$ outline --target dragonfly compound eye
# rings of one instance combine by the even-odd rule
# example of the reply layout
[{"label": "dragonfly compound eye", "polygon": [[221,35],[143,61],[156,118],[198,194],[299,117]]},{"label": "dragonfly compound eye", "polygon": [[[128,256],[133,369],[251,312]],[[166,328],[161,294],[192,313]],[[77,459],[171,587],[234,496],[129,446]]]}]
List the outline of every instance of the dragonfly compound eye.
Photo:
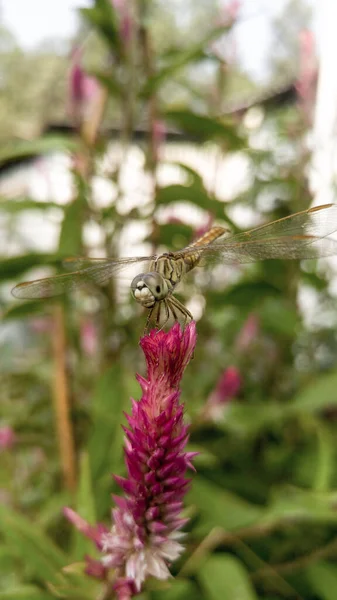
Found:
[{"label": "dragonfly compound eye", "polygon": [[134,278],[131,284],[131,289],[133,297],[144,306],[148,308],[152,308],[156,302],[165,298],[168,292],[168,287],[164,278],[159,273],[153,272],[152,273],[142,274],[139,275]]}]

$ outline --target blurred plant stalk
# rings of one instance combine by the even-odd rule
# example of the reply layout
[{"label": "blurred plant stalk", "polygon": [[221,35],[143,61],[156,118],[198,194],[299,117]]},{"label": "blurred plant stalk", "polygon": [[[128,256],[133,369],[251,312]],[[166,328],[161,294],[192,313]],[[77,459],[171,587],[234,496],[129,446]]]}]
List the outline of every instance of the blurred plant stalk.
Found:
[{"label": "blurred plant stalk", "polygon": [[56,418],[56,424],[61,465],[64,479],[65,487],[73,493],[76,488],[76,470],[75,449],[73,432],[73,428],[70,415],[71,411],[67,378],[66,359],[67,348],[64,318],[64,310],[61,304],[54,307],[54,318],[52,338],[53,342],[54,366],[54,402]]}]

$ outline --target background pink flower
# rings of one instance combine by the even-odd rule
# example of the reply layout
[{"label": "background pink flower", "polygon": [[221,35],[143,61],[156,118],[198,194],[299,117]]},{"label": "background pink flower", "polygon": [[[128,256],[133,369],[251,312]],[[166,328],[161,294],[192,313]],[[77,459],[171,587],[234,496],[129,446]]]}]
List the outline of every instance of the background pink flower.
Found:
[{"label": "background pink flower", "polygon": [[239,393],[242,384],[242,380],[240,372],[238,368],[234,366],[229,366],[222,374],[214,390],[208,398],[203,415],[207,418],[216,419],[223,415],[223,409],[226,404]]}]

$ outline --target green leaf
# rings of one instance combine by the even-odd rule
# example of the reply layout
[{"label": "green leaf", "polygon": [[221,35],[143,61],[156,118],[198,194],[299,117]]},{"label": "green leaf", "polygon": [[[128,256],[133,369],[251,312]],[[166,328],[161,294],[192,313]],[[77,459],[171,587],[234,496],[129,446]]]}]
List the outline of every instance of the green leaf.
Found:
[{"label": "green leaf", "polygon": [[81,254],[82,244],[82,224],[86,203],[83,197],[80,194],[74,201],[67,205],[65,209],[64,218],[61,229],[59,243],[59,251],[64,256],[75,256]]},{"label": "green leaf", "polygon": [[46,136],[36,140],[26,141],[12,142],[6,146],[2,146],[0,153],[0,164],[9,161],[16,160],[20,160],[24,158],[32,157],[53,152],[74,152],[79,149],[79,144],[69,137],[63,136]]},{"label": "green leaf", "polygon": [[11,306],[1,315],[1,319],[7,321],[19,319],[24,319],[31,316],[35,314],[41,314],[42,311],[45,310],[47,305],[54,303],[54,299],[44,299],[42,309],[42,304],[40,300],[29,301],[23,302],[17,302]]},{"label": "green leaf", "polygon": [[169,163],[178,167],[187,175],[188,179],[189,182],[195,184],[193,185],[198,185],[205,190],[204,186],[203,179],[200,173],[194,169],[190,166],[178,161],[173,161]]},{"label": "green leaf", "polygon": [[92,600],[98,597],[102,582],[95,581],[84,573],[84,565],[75,565],[81,568],[81,573],[75,573],[75,570],[71,564],[65,569],[67,578],[66,582],[54,587],[55,586],[50,586],[55,593],[56,598],[62,598],[65,600]]},{"label": "green leaf", "polygon": [[184,247],[190,243],[192,239],[193,231],[192,227],[183,223],[168,223],[160,225],[160,244],[164,246],[174,250],[178,250]]},{"label": "green leaf", "polygon": [[[269,292],[269,297],[262,298],[258,312],[262,324],[263,330],[279,337],[284,337],[293,339],[300,322],[299,316],[294,306],[283,299],[278,290],[278,297],[273,297]],[[269,285],[270,289],[272,289],[273,285]],[[278,288],[274,288],[275,291]]]},{"label": "green leaf", "polygon": [[199,476],[193,480],[193,484],[188,496],[189,502],[196,506],[202,518],[201,521],[203,531],[207,532],[214,527],[221,527],[226,530],[230,531],[247,526],[257,521],[263,513],[260,508],[244,500],[231,492],[221,488]]},{"label": "green leaf", "polygon": [[[88,453],[82,453],[80,460],[80,473],[77,496],[76,511],[79,515],[91,524],[96,523],[96,514],[95,501],[93,491],[92,478],[91,474],[90,461]],[[91,540],[89,540],[75,528],[73,528],[73,545],[74,549],[73,556],[76,558],[82,559],[86,553],[92,553],[93,549],[93,545]]]},{"label": "green leaf", "polygon": [[268,510],[265,514],[266,523],[275,522],[275,520],[301,522],[309,521],[319,523],[328,523],[337,524],[337,516],[335,508],[337,499],[336,492],[326,493],[318,492],[310,490],[305,490],[288,485],[284,485],[273,490],[271,501]]},{"label": "green leaf", "polygon": [[337,406],[337,371],[332,372],[316,378],[307,386],[293,398],[292,402],[284,408],[290,413],[313,413]]},{"label": "green leaf", "polygon": [[158,590],[151,591],[151,600],[203,600],[195,584],[191,581],[187,579],[176,578],[169,581],[169,585],[168,589],[163,588],[168,584],[161,584],[162,589]]},{"label": "green leaf", "polygon": [[91,71],[89,74],[97,79],[98,82],[104,87],[105,87],[112,96],[121,97],[122,92],[120,84],[112,74],[113,73],[109,73],[97,71]]},{"label": "green leaf", "polygon": [[24,565],[29,568],[36,579],[42,582],[48,581],[54,584],[58,584],[63,581],[60,571],[67,562],[67,556],[58,548],[54,544],[37,524],[10,509],[4,505],[0,505],[0,530],[8,546],[14,551],[16,556],[21,559]]},{"label": "green leaf", "polygon": [[81,8],[80,12],[84,18],[88,22],[101,33],[104,40],[108,43],[109,47],[120,55],[122,50],[120,41],[118,24],[112,2],[109,0],[97,0],[95,4],[92,8]]},{"label": "green leaf", "polygon": [[337,580],[337,568],[336,564],[330,564],[327,562],[321,561],[309,567],[305,570],[305,575],[312,587],[315,593],[320,600],[336,600]]},{"label": "green leaf", "polygon": [[230,150],[236,151],[245,147],[245,140],[239,136],[237,132],[237,128],[230,122],[223,119],[221,120],[205,115],[198,114],[186,109],[187,110],[169,110],[164,113],[164,117],[169,121],[174,123],[174,125],[198,139],[204,141],[213,139],[219,142],[225,143]]},{"label": "green leaf", "polygon": [[209,60],[209,56],[205,52],[205,48],[210,43],[228,31],[230,27],[224,25],[216,28],[212,28],[210,32],[197,44],[187,50],[180,51],[173,53],[171,51],[167,58],[167,64],[161,67],[154,76],[150,77],[146,82],[141,92],[141,96],[147,98],[157,91],[163,83],[172,79],[176,72],[182,68],[190,64],[203,59]]},{"label": "green leaf", "polygon": [[124,380],[124,373],[119,365],[115,364],[100,377],[93,395],[92,406],[92,430],[88,444],[93,483],[95,487],[97,501],[101,505],[97,507],[98,519],[110,502],[109,493],[112,483],[111,473],[120,473],[124,468],[122,459],[123,453],[123,442],[124,434],[121,426],[124,404],[128,399],[125,391]]},{"label": "green leaf", "polygon": [[249,312],[261,304],[266,297],[272,295],[272,296],[279,295],[279,290],[269,283],[262,279],[258,279],[253,281],[244,281],[225,289],[221,292],[209,292],[209,297],[211,298],[214,305],[219,304],[221,305],[234,306],[238,308],[242,308],[246,311]]},{"label": "green leaf", "polygon": [[205,599],[214,600],[233,600],[237,598],[239,600],[259,600],[250,582],[248,574],[240,561],[232,555],[222,553],[210,556],[197,572],[198,579],[205,592]]},{"label": "green leaf", "polygon": [[206,190],[197,185],[191,185],[173,184],[168,186],[160,188],[157,192],[155,201],[157,206],[171,204],[175,202],[184,202],[188,201],[197,206],[211,213],[216,217],[220,219],[225,219],[224,211],[225,205],[221,202],[210,197]]},{"label": "green leaf", "polygon": [[0,259],[0,281],[16,279],[26,271],[34,267],[44,265],[54,265],[58,263],[60,259],[54,254],[29,253],[24,255],[8,258]]},{"label": "green leaf", "polygon": [[316,465],[316,474],[314,484],[314,490],[321,492],[328,491],[331,486],[335,470],[335,445],[334,436],[326,426],[322,422],[317,422],[317,431],[318,447]]},{"label": "green leaf", "polygon": [[15,588],[4,591],[0,591],[0,600],[51,600],[55,599],[55,596],[34,586],[26,585],[15,587]]},{"label": "green leaf", "polygon": [[22,199],[0,200],[0,209],[4,210],[9,213],[15,213],[24,211],[29,210],[41,210],[43,211],[56,208],[63,211],[63,207],[58,204],[54,202],[41,202],[28,198],[24,198]]},{"label": "green leaf", "polygon": [[259,403],[257,402],[252,405],[231,402],[228,408],[225,421],[223,426],[226,430],[231,429],[237,433],[244,434],[255,434],[260,430],[271,424],[280,423],[285,418],[284,409],[284,404],[269,401],[268,403]]}]

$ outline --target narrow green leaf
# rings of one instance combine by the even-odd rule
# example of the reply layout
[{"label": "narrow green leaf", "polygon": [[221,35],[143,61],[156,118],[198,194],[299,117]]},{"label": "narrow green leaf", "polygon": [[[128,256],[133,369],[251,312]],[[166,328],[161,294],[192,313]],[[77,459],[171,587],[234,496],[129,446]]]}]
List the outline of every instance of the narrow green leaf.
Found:
[{"label": "narrow green leaf", "polygon": [[238,496],[198,476],[193,480],[193,484],[188,496],[190,504],[194,504],[197,508],[202,518],[201,523],[203,530],[208,531],[213,527],[221,527],[228,531],[232,531],[239,528],[247,526],[259,520],[263,513],[260,507],[255,506],[244,500]]},{"label": "narrow green leaf", "polygon": [[268,403],[255,403],[251,405],[230,402],[226,416],[226,420],[223,425],[226,430],[231,429],[236,432],[244,435],[251,434],[255,434],[260,430],[271,424],[280,423],[285,418],[284,409],[284,404],[269,401]]},{"label": "narrow green leaf", "polygon": [[159,189],[156,196],[156,205],[164,205],[171,204],[175,202],[185,202],[187,201],[211,213],[216,217],[220,219],[225,219],[224,210],[224,203],[210,197],[206,190],[196,185],[191,185],[173,184]]},{"label": "narrow green leaf", "polygon": [[80,473],[77,500],[77,509],[83,517],[90,522],[94,523],[96,519],[95,503],[93,491],[91,472],[89,456],[87,452],[83,452],[80,459]]},{"label": "narrow green leaf", "polygon": [[286,406],[285,410],[290,413],[314,413],[337,405],[337,371],[333,371],[333,372],[317,377],[307,386],[295,396],[291,403]]},{"label": "narrow green leaf", "polygon": [[61,210],[64,208],[55,202],[40,202],[33,199],[27,198],[23,198],[21,199],[13,199],[9,200],[1,199],[0,202],[0,209],[4,210],[8,213],[15,213],[30,210],[28,211],[37,210],[45,211],[51,209],[56,209]]},{"label": "narrow green leaf", "polygon": [[[158,590],[151,591],[151,600],[203,600],[203,599],[196,585],[191,581],[187,579],[176,578],[171,580],[170,580],[168,588],[167,588],[167,584],[160,584],[162,589]],[[166,585],[166,589],[165,590],[164,585]]]},{"label": "narrow green leaf", "polygon": [[[261,298],[260,306],[257,313],[260,315],[262,326],[264,331],[269,332],[282,338],[283,337],[293,339],[295,330],[299,326],[300,320],[295,307],[291,303],[287,303],[282,296],[279,289],[265,283],[263,285],[269,288],[269,294]],[[274,294],[272,291],[274,288]]]},{"label": "narrow green leaf", "polygon": [[309,567],[305,570],[305,574],[319,600],[336,600],[337,582],[337,568],[336,564],[330,564],[327,562],[321,561]]},{"label": "narrow green leaf", "polygon": [[[76,512],[83,518],[91,524],[96,524],[96,512],[92,481],[89,455],[86,452],[81,455],[80,462],[80,473],[76,506]],[[92,553],[93,549],[93,545],[91,541],[86,538],[80,532],[73,528],[73,544],[74,550],[72,554],[75,558],[82,559],[86,553]]]},{"label": "narrow green leaf", "polygon": [[189,48],[188,50],[178,51],[173,54],[171,51],[167,58],[167,64],[161,67],[154,76],[150,77],[146,82],[140,94],[145,98],[147,98],[157,91],[162,84],[169,80],[182,68],[186,66],[202,59],[205,59],[209,60],[209,56],[205,52],[205,47],[213,41],[225,33],[230,29],[224,25],[213,29],[197,44]]},{"label": "narrow green leaf", "polygon": [[69,137],[63,136],[45,136],[36,140],[13,142],[2,147],[0,153],[0,163],[12,160],[17,160],[38,155],[46,154],[52,152],[74,152],[79,149],[79,143]]},{"label": "narrow green leaf", "polygon": [[318,446],[316,468],[316,474],[314,484],[314,489],[318,492],[328,491],[330,489],[335,470],[335,457],[336,453],[334,436],[327,427],[320,422],[317,422],[317,430]]},{"label": "narrow green leaf", "polygon": [[190,243],[192,239],[193,233],[192,227],[183,223],[169,223],[160,225],[160,235],[159,239],[161,245],[174,250],[178,250],[184,247]]},{"label": "narrow green leaf", "polygon": [[89,74],[96,78],[102,86],[106,88],[110,94],[117,97],[121,97],[122,92],[121,87],[118,81],[113,77],[112,73],[108,73],[96,71],[91,71]]},{"label": "narrow green leaf", "polygon": [[41,312],[45,310],[47,305],[53,303],[55,299],[45,299],[43,302],[43,308],[40,300],[21,302],[15,301],[15,304],[13,304],[1,315],[1,319],[9,321],[9,320],[24,319],[32,316],[36,314],[41,314]]},{"label": "narrow green leaf", "polygon": [[60,261],[56,254],[50,254],[31,253],[9,258],[0,258],[0,281],[16,279],[26,271],[34,267],[44,265],[55,265]]},{"label": "narrow green leaf", "polygon": [[192,183],[195,185],[199,185],[199,187],[204,188],[204,184],[202,176],[196,170],[191,167],[190,166],[178,161],[174,161],[170,164],[177,166],[188,176],[190,183]]},{"label": "narrow green leaf", "polygon": [[337,523],[337,516],[335,508],[336,504],[336,492],[319,492],[298,488],[288,485],[284,485],[273,490],[271,501],[268,510],[265,514],[266,522],[278,520],[301,522],[302,521],[310,521],[318,523]]},{"label": "narrow green leaf", "polygon": [[92,400],[92,432],[88,444],[93,484],[95,486],[97,502],[101,504],[97,507],[98,519],[110,503],[109,492],[112,482],[112,473],[120,473],[124,469],[123,462],[123,431],[121,425],[123,420],[122,416],[125,409],[125,403],[129,401],[124,387],[124,373],[120,365],[116,364],[106,371],[100,378]]},{"label": "narrow green leaf", "polygon": [[67,562],[67,556],[58,548],[54,544],[37,524],[27,519],[18,513],[13,511],[4,505],[0,505],[0,530],[5,540],[8,545],[22,561],[24,565],[30,569],[36,579],[42,582],[49,581],[55,584],[61,583],[62,579],[60,571]]},{"label": "narrow green leaf", "polygon": [[113,8],[113,4],[108,0],[98,0],[92,8],[81,8],[80,11],[85,20],[89,22],[102,36],[104,40],[108,43],[109,47],[120,55],[121,55],[121,46],[118,25],[115,12]]},{"label": "narrow green leaf", "polygon": [[82,244],[82,224],[84,215],[85,203],[84,199],[81,195],[65,207],[64,218],[61,229],[59,243],[59,251],[64,256],[75,256],[81,254]]},{"label": "narrow green leaf", "polygon": [[24,586],[17,587],[4,591],[0,591],[0,600],[54,600],[55,596],[34,586],[26,585],[28,586],[22,585]]},{"label": "narrow green leaf", "polygon": [[256,279],[253,281],[243,281],[235,285],[228,287],[219,293],[217,292],[209,292],[209,295],[214,305],[220,304],[222,306],[226,305],[244,309],[245,311],[249,312],[258,306],[269,296],[274,296],[280,294],[279,290],[269,283],[262,279]]},{"label": "narrow green leaf", "polygon": [[197,572],[198,579],[205,592],[205,599],[214,600],[259,600],[250,582],[248,574],[242,564],[238,559],[231,555],[222,553],[210,556]]},{"label": "narrow green leaf", "polygon": [[190,134],[200,140],[208,140],[213,139],[225,143],[232,151],[236,151],[245,147],[244,139],[239,136],[236,128],[231,122],[214,118],[206,115],[198,114],[186,109],[187,110],[169,110],[164,113],[164,117],[169,121],[174,123],[174,125]]}]

